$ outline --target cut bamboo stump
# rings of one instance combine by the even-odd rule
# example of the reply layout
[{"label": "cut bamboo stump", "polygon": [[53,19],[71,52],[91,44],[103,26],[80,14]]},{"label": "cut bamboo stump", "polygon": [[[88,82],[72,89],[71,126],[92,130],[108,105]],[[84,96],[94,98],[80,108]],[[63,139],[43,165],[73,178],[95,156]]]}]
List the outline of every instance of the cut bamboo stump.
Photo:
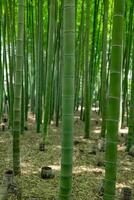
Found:
[{"label": "cut bamboo stump", "polygon": [[13,184],[13,179],[14,175],[13,170],[9,170],[5,171],[3,179],[4,186],[5,185],[8,187],[10,187],[8,186]]},{"label": "cut bamboo stump", "polygon": [[5,131],[6,128],[5,123],[2,122],[0,125],[0,129],[1,131]]},{"label": "cut bamboo stump", "polygon": [[104,179],[102,179],[99,186],[98,190],[98,194],[99,196],[103,196],[104,194]]},{"label": "cut bamboo stump", "polygon": [[41,178],[44,179],[49,179],[54,178],[54,175],[51,167],[42,167],[41,172]]},{"label": "cut bamboo stump", "polygon": [[7,200],[8,198],[8,189],[11,184],[13,184],[13,178],[14,174],[13,176],[13,170],[9,170],[5,171],[3,178],[3,182],[1,186],[0,187],[0,200]]},{"label": "cut bamboo stump", "polygon": [[132,192],[131,188],[127,187],[123,187],[125,188],[122,188],[121,195],[121,200],[132,200]]},{"label": "cut bamboo stump", "polygon": [[13,170],[8,170],[6,171],[5,172],[3,178],[3,184],[2,186],[3,190],[2,188],[3,192],[3,196],[0,200],[6,200],[8,199],[8,195],[12,194],[13,195],[18,199],[16,200],[21,200],[21,191],[19,187],[18,187],[16,183],[14,183],[14,175]]},{"label": "cut bamboo stump", "polygon": [[101,139],[100,141],[99,139],[98,146],[98,150],[101,152],[105,152],[106,147],[106,143],[105,139]]},{"label": "cut bamboo stump", "polygon": [[74,140],[74,145],[79,145],[81,142],[77,140]]},{"label": "cut bamboo stump", "polygon": [[40,143],[39,146],[39,151],[45,151],[45,144],[44,143]]},{"label": "cut bamboo stump", "polygon": [[133,157],[134,157],[134,146],[132,146],[129,151],[128,154],[129,155]]},{"label": "cut bamboo stump", "polygon": [[8,122],[8,118],[6,117],[4,117],[3,120],[4,123],[7,123]]},{"label": "cut bamboo stump", "polygon": [[104,167],[105,166],[104,155],[102,152],[98,152],[96,159],[96,166],[100,167]]}]

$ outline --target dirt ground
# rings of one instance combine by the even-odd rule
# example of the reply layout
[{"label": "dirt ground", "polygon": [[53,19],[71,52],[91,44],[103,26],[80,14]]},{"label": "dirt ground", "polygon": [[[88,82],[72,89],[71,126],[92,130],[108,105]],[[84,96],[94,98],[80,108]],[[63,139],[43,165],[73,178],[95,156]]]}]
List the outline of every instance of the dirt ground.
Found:
[{"label": "dirt ground", "polygon": [[[53,200],[57,198],[59,189],[60,171],[60,135],[61,133],[60,128],[56,128],[53,123],[49,128],[49,132],[48,143],[45,152],[39,152],[39,144],[41,139],[41,135],[36,133],[35,128],[35,121],[30,114],[28,124],[28,131],[25,131],[25,134],[21,136],[21,176],[16,177],[15,180],[21,188],[22,196],[22,200],[28,199],[35,200],[40,199],[49,200]],[[98,193],[101,186],[102,179],[104,178],[104,166],[97,166],[98,159],[104,160],[104,153],[99,153],[98,151],[96,155],[91,155],[90,153],[99,136],[100,132],[100,126],[95,124],[94,118],[98,116],[94,114],[92,124],[91,139],[89,140],[83,139],[84,131],[84,125],[82,121],[75,119],[75,134],[74,139],[80,142],[74,146],[74,153],[73,160],[74,158],[73,175],[73,185],[72,200],[88,200],[90,199],[95,200],[103,199]],[[133,191],[133,200],[134,198],[134,158],[128,156],[125,150],[125,146],[123,145],[124,139],[120,139],[118,147],[118,157],[117,186],[117,195],[116,199],[120,199],[121,189],[126,186],[131,188]],[[0,182],[2,183],[4,171],[8,169],[12,169],[12,137],[9,130],[7,130],[4,132],[0,131]],[[47,180],[41,179],[40,172],[42,166],[51,166],[56,176],[52,179]],[[127,132],[127,129],[122,129],[121,132]],[[8,198],[16,200],[14,196]]]}]

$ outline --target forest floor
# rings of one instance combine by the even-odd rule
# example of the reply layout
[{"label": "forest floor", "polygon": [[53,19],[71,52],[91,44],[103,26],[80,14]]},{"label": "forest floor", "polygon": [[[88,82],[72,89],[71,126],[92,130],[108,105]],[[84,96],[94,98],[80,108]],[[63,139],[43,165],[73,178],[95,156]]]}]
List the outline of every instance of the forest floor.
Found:
[{"label": "forest floor", "polygon": [[[60,175],[60,159],[61,155],[60,138],[61,130],[53,124],[49,127],[49,132],[48,143],[44,152],[39,151],[39,144],[41,140],[41,135],[36,133],[35,128],[35,122],[34,118],[30,114],[28,122],[28,131],[25,131],[25,134],[21,136],[21,177],[17,176],[15,179],[21,188],[22,194],[22,200],[28,199],[35,200],[39,199],[50,200],[54,200],[58,196]],[[100,130],[100,122],[97,126],[95,121],[98,117],[97,114],[93,113],[92,125],[91,138],[90,140],[83,139],[84,131],[84,126],[83,122],[76,118],[75,121],[75,134],[74,139],[80,142],[74,146],[74,154],[73,158],[74,162],[73,171],[73,185],[72,200],[88,200],[90,199],[95,200],[103,199],[98,193],[101,186],[102,179],[104,178],[104,166],[97,166],[98,161],[104,160],[104,153],[98,151],[96,155],[91,155],[90,153],[94,145],[99,140]],[[128,156],[125,150],[124,142],[120,135],[120,141],[118,147],[118,159],[117,182],[117,195],[116,199],[120,198],[121,189],[126,186],[131,187],[132,190],[134,190],[134,158]],[[0,131],[0,176],[1,184],[3,177],[4,171],[8,169],[12,169],[12,137],[8,129],[4,132]],[[47,166],[52,167],[55,175],[54,179],[45,180],[47,179],[41,179],[40,172],[42,166]],[[120,130],[124,133],[127,132],[127,128]],[[8,199],[16,199],[13,196]],[[134,200],[134,193],[132,198]]]}]

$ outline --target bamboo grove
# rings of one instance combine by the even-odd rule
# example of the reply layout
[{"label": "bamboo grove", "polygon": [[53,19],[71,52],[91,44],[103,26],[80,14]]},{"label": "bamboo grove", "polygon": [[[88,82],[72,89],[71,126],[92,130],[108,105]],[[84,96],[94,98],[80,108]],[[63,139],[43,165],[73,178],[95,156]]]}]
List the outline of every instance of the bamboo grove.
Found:
[{"label": "bamboo grove", "polygon": [[21,175],[21,141],[20,137],[26,134],[29,113],[36,118],[36,131],[40,136],[42,144],[47,144],[50,132],[48,128],[52,121],[56,127],[61,127],[61,172],[58,199],[65,200],[71,199],[72,189],[73,149],[74,117],[78,114],[78,119],[84,122],[84,132],[83,139],[92,140],[91,120],[92,110],[95,108],[101,120],[101,132],[99,137],[106,142],[105,163],[104,200],[112,200],[116,199],[116,189],[117,163],[118,155],[117,150],[119,129],[123,127],[128,127],[128,135],[126,145],[128,154],[134,144],[134,4],[133,0],[95,0],[93,1],[87,0],[1,0],[0,2],[0,123],[3,123],[3,118],[8,118],[8,127],[11,133],[13,140],[13,169],[15,175]]}]

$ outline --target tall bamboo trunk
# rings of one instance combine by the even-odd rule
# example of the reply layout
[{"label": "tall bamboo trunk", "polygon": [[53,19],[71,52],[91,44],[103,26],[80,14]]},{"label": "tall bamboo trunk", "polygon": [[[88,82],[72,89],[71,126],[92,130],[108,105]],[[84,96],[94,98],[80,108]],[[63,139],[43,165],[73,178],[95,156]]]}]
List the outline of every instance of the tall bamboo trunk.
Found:
[{"label": "tall bamboo trunk", "polygon": [[70,200],[71,198],[72,184],[72,167],[73,161],[72,157],[73,151],[73,127],[74,119],[73,121],[74,113],[74,87],[75,55],[75,0],[64,0],[63,5],[63,69],[62,96],[62,148],[61,153],[62,151],[61,164],[60,189],[59,198],[61,200]]},{"label": "tall bamboo trunk", "polygon": [[102,70],[101,74],[102,72],[101,79],[101,105],[102,119],[101,136],[104,137],[105,137],[106,127],[106,109],[107,99],[106,95],[107,91],[107,86],[106,88],[107,84],[107,40],[108,24],[108,14],[109,4],[109,0],[104,0],[104,12],[103,29],[103,34],[102,43],[103,41],[102,48],[102,69],[100,70]]},{"label": "tall bamboo trunk", "polygon": [[24,0],[19,0],[18,3],[18,33],[17,38],[16,57],[16,65],[15,74],[14,93],[14,106],[13,111],[14,115],[13,120],[13,167],[14,173],[15,175],[20,174],[21,171],[20,166],[20,137],[21,119],[21,99],[22,81],[22,73],[23,55],[23,48],[24,30]]},{"label": "tall bamboo trunk", "polygon": [[85,41],[85,133],[84,137],[87,138],[89,138],[90,126],[89,121],[90,123],[90,118],[89,120],[90,115],[89,112],[90,114],[89,99],[89,30],[90,24],[89,26],[90,16],[90,12],[89,14],[90,8],[90,0],[87,0],[86,7],[86,29],[85,38],[86,36]]},{"label": "tall bamboo trunk", "polygon": [[117,149],[118,137],[119,121],[120,113],[121,85],[121,71],[123,52],[123,26],[124,4],[125,0],[115,0],[114,3],[113,27],[112,40],[112,50],[111,59],[110,78],[110,82],[108,98],[108,106],[107,121],[107,125],[106,146],[106,158],[105,177],[104,196],[104,200],[112,200],[116,199],[115,196],[116,177],[117,165]]},{"label": "tall bamboo trunk", "polygon": [[48,37],[48,41],[47,58],[47,72],[45,93],[45,97],[44,114],[44,119],[43,136],[43,142],[45,143],[47,135],[48,125],[49,120],[50,116],[50,101],[51,95],[52,79],[52,71],[53,65],[54,49],[54,40],[53,42],[54,36],[54,23],[55,15],[54,17],[55,9],[55,0],[54,1],[50,0],[48,4],[49,4],[49,24]]},{"label": "tall bamboo trunk", "polygon": [[2,106],[3,92],[3,74],[2,61],[1,52],[2,48],[1,39],[2,34],[1,29],[1,25],[2,11],[2,4],[0,4],[0,120],[1,122],[2,110]]},{"label": "tall bamboo trunk", "polygon": [[[134,39],[133,37],[133,42],[132,57],[132,73],[131,88],[131,97],[130,101],[129,116],[129,120],[128,127],[129,125],[128,137],[127,150],[129,151],[131,148],[133,144],[134,146]],[[134,26],[133,28],[133,35],[134,33]]]}]

